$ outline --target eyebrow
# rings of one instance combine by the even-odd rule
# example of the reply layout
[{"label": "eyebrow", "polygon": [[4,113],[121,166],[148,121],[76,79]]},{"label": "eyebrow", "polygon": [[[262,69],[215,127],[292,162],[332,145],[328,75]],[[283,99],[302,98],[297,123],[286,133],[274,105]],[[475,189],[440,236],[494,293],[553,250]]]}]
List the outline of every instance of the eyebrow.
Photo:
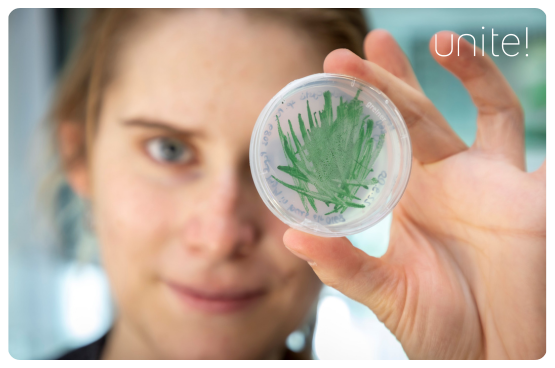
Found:
[{"label": "eyebrow", "polygon": [[159,129],[165,130],[172,133],[177,134],[197,135],[199,133],[178,126],[178,125],[173,123],[154,120],[145,119],[141,118],[136,118],[132,119],[123,121],[123,125],[127,126],[131,126],[147,128],[154,129]]}]

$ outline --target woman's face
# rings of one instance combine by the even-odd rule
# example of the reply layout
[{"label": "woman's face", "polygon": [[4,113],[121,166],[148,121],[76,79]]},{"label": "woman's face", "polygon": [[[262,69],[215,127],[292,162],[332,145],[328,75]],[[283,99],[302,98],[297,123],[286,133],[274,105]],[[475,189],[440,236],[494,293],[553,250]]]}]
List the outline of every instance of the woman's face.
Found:
[{"label": "woman's face", "polygon": [[248,159],[251,132],[259,113],[272,96],[292,80],[321,71],[322,58],[303,34],[271,19],[254,20],[237,11],[222,12],[198,10],[162,15],[141,24],[119,52],[113,80],[105,91],[89,172],[90,191],[95,223],[103,258],[119,311],[114,333],[127,334],[129,348],[146,357],[195,358],[259,358],[277,356],[288,334],[301,325],[318,294],[320,283],[310,267],[283,247],[282,236],[286,228],[263,204],[252,182]]}]

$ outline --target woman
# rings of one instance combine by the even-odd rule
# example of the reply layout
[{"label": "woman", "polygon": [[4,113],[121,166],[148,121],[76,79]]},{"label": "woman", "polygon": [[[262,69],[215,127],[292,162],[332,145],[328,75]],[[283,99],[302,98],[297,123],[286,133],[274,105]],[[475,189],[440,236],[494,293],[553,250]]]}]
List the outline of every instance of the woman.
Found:
[{"label": "woman", "polygon": [[[64,169],[73,191],[90,203],[94,228],[119,314],[107,338],[64,358],[123,359],[171,359],[296,358],[284,348],[287,335],[308,321],[321,285],[320,280],[370,307],[401,342],[410,358],[540,358],[545,352],[545,166],[530,175],[524,171],[523,122],[519,101],[489,58],[470,58],[469,44],[461,42],[461,56],[435,59],[461,79],[479,108],[477,142],[468,149],[423,94],[407,60],[391,36],[383,31],[372,31],[364,41],[365,60],[361,59],[365,27],[360,11],[343,10],[103,10],[93,15],[82,46],[63,80],[53,114]],[[263,204],[252,183],[248,161],[249,140],[254,123],[265,103],[289,81],[323,71],[327,72],[352,75],[379,87],[396,103],[408,123],[414,148],[413,173],[406,192],[394,213],[390,248],[382,259],[372,258],[352,246],[346,239],[324,239],[287,229]],[[449,32],[438,34],[439,53],[449,47]]]}]

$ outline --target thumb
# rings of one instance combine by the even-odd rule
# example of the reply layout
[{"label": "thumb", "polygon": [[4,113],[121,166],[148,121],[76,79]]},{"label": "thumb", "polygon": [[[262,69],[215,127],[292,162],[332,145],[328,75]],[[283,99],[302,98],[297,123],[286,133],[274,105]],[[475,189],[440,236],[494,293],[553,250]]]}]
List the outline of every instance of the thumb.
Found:
[{"label": "thumb", "polygon": [[293,229],[288,229],[284,235],[284,244],[290,251],[301,259],[306,260],[323,283],[338,290],[350,298],[362,303],[371,308],[382,322],[393,311],[400,300],[400,296],[404,295],[404,277],[399,269],[386,263],[380,259],[368,255],[361,250],[353,246],[347,238],[324,238],[309,234]]}]

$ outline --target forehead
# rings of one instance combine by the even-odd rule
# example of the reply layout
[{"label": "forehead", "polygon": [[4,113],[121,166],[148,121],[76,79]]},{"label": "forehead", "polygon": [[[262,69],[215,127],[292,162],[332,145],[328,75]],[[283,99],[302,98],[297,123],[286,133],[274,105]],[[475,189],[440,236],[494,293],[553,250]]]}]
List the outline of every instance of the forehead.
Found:
[{"label": "forehead", "polygon": [[284,23],[266,16],[262,20],[238,11],[188,10],[159,16],[148,21],[133,34],[130,40],[120,52],[114,80],[108,90],[108,103],[113,100],[120,119],[142,117],[168,120],[187,128],[198,128],[216,124],[221,121],[248,124],[251,128],[258,114],[270,98],[292,80],[311,74],[321,72],[323,56],[317,52],[310,39],[302,31],[289,27]]}]

